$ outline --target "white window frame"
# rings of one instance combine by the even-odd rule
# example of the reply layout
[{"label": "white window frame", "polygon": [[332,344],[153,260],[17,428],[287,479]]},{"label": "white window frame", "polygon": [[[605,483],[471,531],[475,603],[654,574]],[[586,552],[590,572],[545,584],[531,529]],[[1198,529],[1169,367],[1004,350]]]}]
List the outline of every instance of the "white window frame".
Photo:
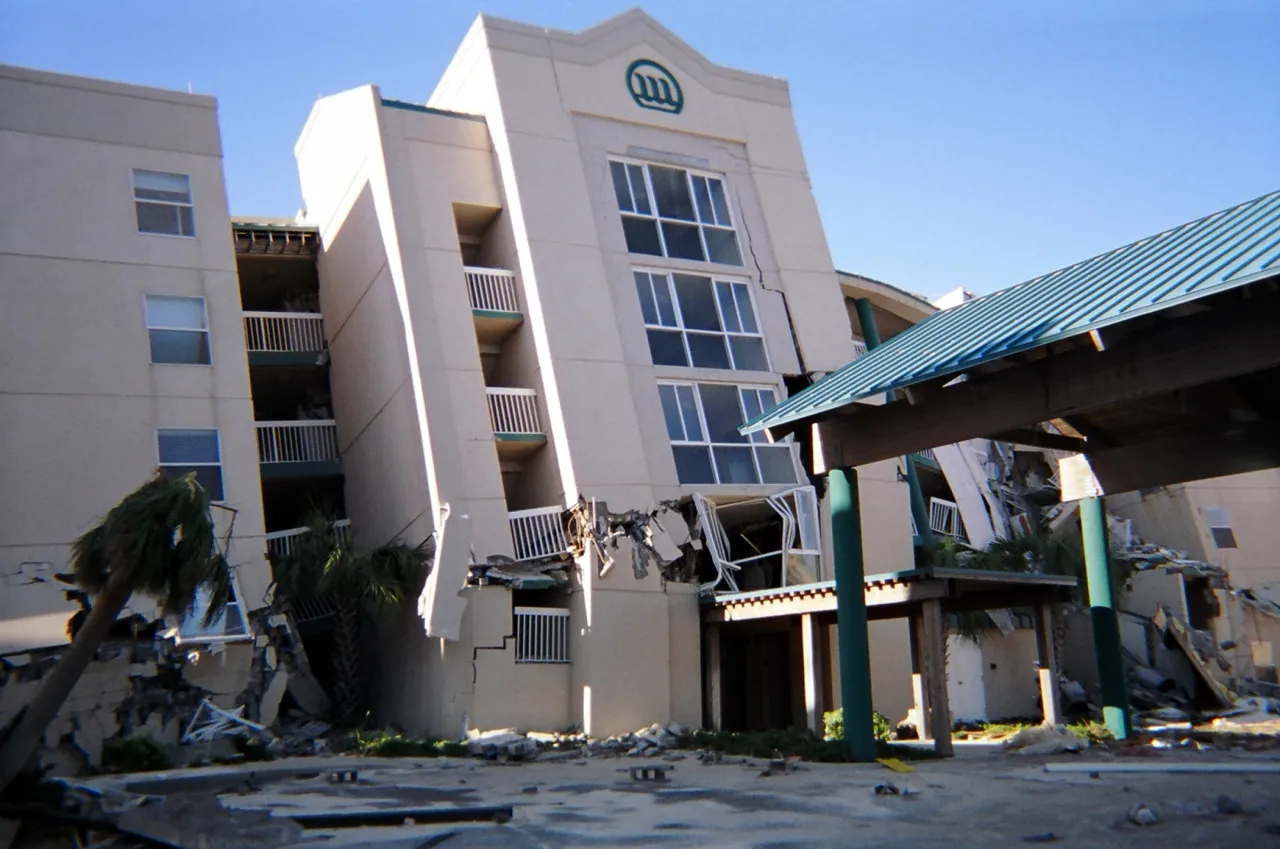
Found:
[{"label": "white window frame", "polygon": [[[1223,550],[1234,550],[1239,548],[1239,542],[1235,534],[1226,508],[1220,505],[1215,505],[1204,508],[1205,523],[1209,533],[1210,539],[1216,549]],[[1230,535],[1231,545],[1227,546],[1220,545],[1215,530],[1224,530]]]},{"label": "white window frame", "polygon": [[[187,173],[162,171],[148,168],[131,168],[130,173],[130,184],[135,207],[135,226],[139,235],[157,236],[173,238],[194,239],[198,236],[195,224],[194,201],[194,191],[192,187],[191,175]],[[181,215],[178,213],[179,232],[174,233],[143,230],[136,220],[137,208],[140,203],[158,206],[168,206],[177,209],[186,208],[191,210],[191,233],[181,233]],[[187,201],[184,203],[173,201],[138,197],[137,174],[146,173],[183,177],[187,183]]]},{"label": "white window frame", "polygon": [[[663,319],[657,304],[653,276],[659,276],[664,280],[676,320],[676,325],[654,324],[644,321],[645,330],[679,331],[689,368],[707,368],[695,365],[688,339],[689,334],[724,337],[731,370],[758,374],[771,373],[773,369],[754,292],[753,282],[748,278],[695,272],[675,271],[645,266],[632,266],[633,283],[636,273],[650,275],[650,295],[653,299],[659,322]],[[706,278],[710,282],[718,320],[722,329],[718,331],[686,328],[675,285],[674,274]],[[728,331],[717,287],[719,283],[743,287],[747,293],[756,332]],[[763,370],[739,369],[736,364],[732,346],[727,340],[732,337],[759,338],[764,354],[765,366]],[[742,326],[740,311],[735,296],[734,303],[739,325]],[[641,312],[643,321],[643,303]]]},{"label": "white window frame", "polygon": [[[612,195],[617,203],[612,174],[612,163],[622,164],[626,173],[632,210],[618,208],[619,215],[656,221],[656,229],[663,258],[689,262],[699,261],[670,255],[661,222],[692,226],[697,229],[704,257],[701,261],[709,264],[742,268],[744,251],[742,240],[738,239],[735,218],[725,175],[679,165],[615,156],[609,156],[609,184]],[[649,170],[651,166],[684,172],[694,208],[695,220],[662,217],[659,213],[651,175]],[[705,222],[701,219],[693,181],[695,177],[718,182],[723,192],[725,209],[728,215],[728,224],[721,223],[711,201],[713,222]],[[740,261],[737,265],[711,261],[704,228],[727,231],[733,234]],[[647,214],[637,211],[635,188],[630,169],[625,166],[635,166],[640,168],[645,183],[644,187],[651,211]],[[708,182],[708,195],[710,198],[710,186]],[[632,254],[643,257],[648,254]]]},{"label": "white window frame", "polygon": [[[145,294],[143,298],[143,312],[144,324],[148,332],[149,355],[151,364],[158,365],[193,366],[207,368],[212,367],[212,353],[207,304],[207,299],[202,296],[190,296]],[[174,332],[201,333],[205,336],[205,344],[209,357],[209,363],[158,362],[154,360],[150,347],[150,333],[154,330]],[[178,300],[198,300],[201,304],[203,329],[184,328],[150,324],[148,302],[151,298]]]},{"label": "white window frame", "polygon": [[[189,622],[196,628],[203,629],[202,620],[208,605],[207,593],[203,587],[198,587],[194,606],[188,617],[173,617],[179,621],[173,626],[173,638],[176,645],[189,644],[206,644],[244,641],[252,638],[241,591],[235,567],[228,567],[232,596],[232,600],[228,601],[226,608],[236,608],[239,614],[242,629],[241,633],[204,634],[202,633],[187,635],[182,632]],[[225,609],[220,620],[225,626],[226,614]]]},{"label": "white window frame", "polygon": [[[691,388],[701,431],[704,437],[703,441],[671,439],[668,432],[668,442],[673,446],[708,447],[714,483],[679,483],[683,486],[777,487],[782,486],[793,488],[802,484],[804,480],[796,460],[793,437],[789,436],[777,442],[772,442],[764,431],[757,431],[748,435],[746,443],[716,443],[711,441],[699,385],[732,386],[737,392],[737,398],[744,422],[750,420],[742,406],[741,392],[745,390],[771,393],[776,405],[778,396],[777,388],[771,385],[730,383],[721,381],[675,380],[664,379],[657,381],[658,386],[684,387]],[[716,447],[731,448],[750,448],[757,479],[755,483],[722,482],[715,456]],[[756,447],[774,445],[787,447],[795,480],[791,482],[764,482]],[[682,415],[681,420],[682,430],[688,435]],[[659,408],[662,412],[661,394],[659,389]],[[666,429],[665,413],[663,411],[663,424]],[[679,476],[679,469],[677,464],[677,481]]]},{"label": "white window frame", "polygon": [[[211,503],[218,504],[227,504],[226,477],[222,454],[220,429],[205,427],[157,427],[156,432],[155,444],[156,450],[157,466],[161,469],[169,468],[214,467],[219,468],[222,487],[222,498],[211,498]],[[188,462],[184,463],[164,462],[160,455],[160,433],[165,431],[210,431],[215,434],[218,456],[218,462]]]}]

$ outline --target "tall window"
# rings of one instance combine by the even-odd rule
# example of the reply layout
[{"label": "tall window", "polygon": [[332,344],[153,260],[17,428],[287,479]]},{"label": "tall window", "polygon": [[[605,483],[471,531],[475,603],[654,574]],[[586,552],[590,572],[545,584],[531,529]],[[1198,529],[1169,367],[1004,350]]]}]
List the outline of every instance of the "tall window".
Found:
[{"label": "tall window", "polygon": [[146,296],[145,304],[146,324],[148,329],[152,362],[160,364],[210,364],[210,357],[205,300],[201,298]]},{"label": "tall window", "polygon": [[768,371],[769,367],[748,284],[691,274],[635,271],[634,276],[646,328],[653,364],[759,371]]},{"label": "tall window", "polygon": [[190,472],[195,472],[197,481],[207,490],[212,500],[221,501],[224,497],[219,435],[217,429],[159,429],[158,434],[158,446],[159,464],[162,473],[171,478],[180,477]]},{"label": "tall window", "polygon": [[189,175],[177,174],[134,169],[133,181],[136,215],[138,231],[142,233],[194,237],[195,233],[192,196]]},{"label": "tall window", "polygon": [[667,166],[610,161],[611,174],[629,253],[633,253],[742,266],[742,260],[731,217],[723,180],[719,177]]},{"label": "tall window", "polygon": [[771,445],[760,431],[744,437],[737,428],[777,403],[772,388],[705,383],[659,383],[659,393],[680,483],[685,484],[794,484],[798,480],[789,442]]}]

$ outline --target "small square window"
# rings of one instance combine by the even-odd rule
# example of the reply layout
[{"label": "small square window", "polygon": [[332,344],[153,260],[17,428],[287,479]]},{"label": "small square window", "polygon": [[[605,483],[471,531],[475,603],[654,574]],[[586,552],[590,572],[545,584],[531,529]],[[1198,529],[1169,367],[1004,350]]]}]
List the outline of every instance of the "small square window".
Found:
[{"label": "small square window", "polygon": [[140,233],[189,237],[195,237],[193,204],[189,175],[134,169],[133,182],[137,228]]},{"label": "small square window", "polygon": [[1208,525],[1215,547],[1221,549],[1234,549],[1238,547],[1225,507],[1206,507],[1205,512],[1206,525]]},{"label": "small square window", "polygon": [[219,436],[217,429],[161,429],[157,433],[159,468],[166,477],[175,478],[194,472],[197,480],[206,490],[213,501],[222,501],[224,497]]},{"label": "small square window", "polygon": [[160,296],[147,296],[145,300],[146,323],[149,335],[152,362],[158,364],[210,364],[210,355],[205,302],[203,298],[191,298]]}]

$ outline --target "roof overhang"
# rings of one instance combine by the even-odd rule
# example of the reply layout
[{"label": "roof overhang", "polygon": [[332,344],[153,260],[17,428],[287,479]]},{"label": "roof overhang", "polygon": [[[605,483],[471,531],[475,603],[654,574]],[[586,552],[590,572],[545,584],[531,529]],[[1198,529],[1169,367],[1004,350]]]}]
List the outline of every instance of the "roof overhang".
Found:
[{"label": "roof overhang", "polygon": [[[1031,606],[1064,600],[1066,592],[1078,584],[1075,577],[1040,573],[993,572],[956,568],[927,568],[869,576],[864,579],[869,620],[900,618],[913,615],[925,600],[939,600],[944,611],[984,610]],[[835,581],[767,590],[720,594],[704,599],[703,620],[709,622],[737,622],[797,615],[834,612],[836,608]]]}]

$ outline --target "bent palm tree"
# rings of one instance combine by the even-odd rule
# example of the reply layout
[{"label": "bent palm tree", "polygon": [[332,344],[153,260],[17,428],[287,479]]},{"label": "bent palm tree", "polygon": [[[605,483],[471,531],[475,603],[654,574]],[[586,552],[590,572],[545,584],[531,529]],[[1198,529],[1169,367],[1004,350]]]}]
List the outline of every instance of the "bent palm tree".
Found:
[{"label": "bent palm tree", "polygon": [[403,598],[419,589],[431,553],[430,540],[415,546],[396,541],[356,554],[352,535],[346,528],[336,527],[330,517],[317,513],[309,523],[306,531],[293,539],[287,553],[271,558],[278,593],[294,602],[310,597],[328,594],[335,604],[332,698],[339,723],[352,726],[362,718],[365,702],[360,659],[362,615],[367,604],[385,611],[399,604]]},{"label": "bent palm tree", "polygon": [[171,481],[158,474],[128,495],[97,524],[73,542],[70,567],[76,584],[93,594],[93,608],[0,749],[0,792],[18,775],[33,755],[49,723],[54,719],[120,613],[135,591],[159,599],[163,614],[186,617],[193,609],[198,588],[206,588],[211,600],[203,621],[206,626],[217,620],[230,597],[231,587],[227,563],[217,545],[209,495],[196,481],[194,473]]}]

